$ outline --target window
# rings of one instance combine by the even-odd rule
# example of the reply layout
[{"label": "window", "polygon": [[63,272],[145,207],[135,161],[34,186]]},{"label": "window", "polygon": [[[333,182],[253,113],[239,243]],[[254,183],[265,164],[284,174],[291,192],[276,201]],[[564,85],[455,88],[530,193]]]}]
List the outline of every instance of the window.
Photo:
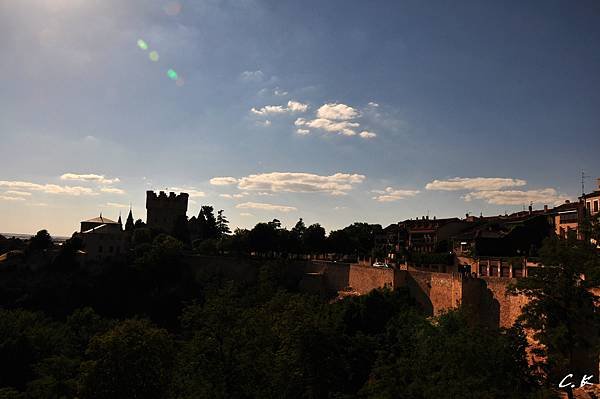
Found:
[{"label": "window", "polygon": [[598,200],[594,200],[593,207],[593,212],[596,213],[599,211],[599,202]]},{"label": "window", "polygon": [[560,222],[561,224],[566,223],[574,223],[578,221],[578,218],[577,211],[568,211],[570,212],[565,212],[560,214]]},{"label": "window", "polygon": [[591,203],[592,202],[588,201],[586,202],[586,206],[588,213],[591,211]]}]

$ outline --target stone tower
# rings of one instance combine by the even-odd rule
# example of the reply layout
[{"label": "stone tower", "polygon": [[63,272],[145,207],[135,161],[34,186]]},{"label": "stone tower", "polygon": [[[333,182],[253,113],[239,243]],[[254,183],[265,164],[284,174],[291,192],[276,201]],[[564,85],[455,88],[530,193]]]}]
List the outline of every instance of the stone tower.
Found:
[{"label": "stone tower", "polygon": [[149,228],[164,231],[168,233],[173,233],[176,222],[180,217],[186,217],[189,194],[185,193],[181,193],[177,196],[174,192],[170,192],[168,196],[162,190],[158,195],[153,191],[147,191],[146,199],[147,219],[146,223]]}]

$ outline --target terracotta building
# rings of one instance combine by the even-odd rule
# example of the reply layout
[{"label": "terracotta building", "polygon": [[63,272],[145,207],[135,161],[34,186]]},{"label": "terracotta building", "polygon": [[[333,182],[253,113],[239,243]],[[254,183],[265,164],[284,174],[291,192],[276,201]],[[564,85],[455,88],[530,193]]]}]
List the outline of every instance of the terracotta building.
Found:
[{"label": "terracotta building", "polygon": [[588,194],[584,194],[580,199],[585,203],[585,207],[589,215],[596,216],[600,211],[600,178],[597,179],[598,186],[596,190]]}]

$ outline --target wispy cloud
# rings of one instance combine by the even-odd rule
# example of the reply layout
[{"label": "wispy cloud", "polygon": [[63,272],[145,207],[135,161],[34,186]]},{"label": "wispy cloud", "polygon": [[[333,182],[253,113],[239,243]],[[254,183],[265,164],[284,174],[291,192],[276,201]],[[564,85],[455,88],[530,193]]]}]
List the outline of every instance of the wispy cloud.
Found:
[{"label": "wispy cloud", "polygon": [[359,136],[365,139],[371,139],[376,137],[377,136],[376,133],[374,133],[366,130],[359,133]]},{"label": "wispy cloud", "polygon": [[238,189],[247,190],[269,192],[303,192],[307,193],[314,192],[321,192],[333,195],[344,195],[356,185],[364,181],[365,176],[359,174],[337,173],[329,176],[298,172],[270,172],[272,173],[254,174],[239,179]]},{"label": "wispy cloud", "polygon": [[129,204],[118,203],[112,202],[108,202],[103,206],[106,206],[114,208],[129,208]]},{"label": "wispy cloud", "polygon": [[559,205],[569,198],[568,196],[560,194],[553,188],[544,188],[546,189],[532,190],[491,190],[472,192],[465,195],[463,199],[468,202],[474,200],[482,200],[490,204],[499,205],[522,205],[531,203]]},{"label": "wispy cloud", "polygon": [[118,194],[120,195],[125,194],[125,191],[121,189],[113,187],[102,187],[100,190],[101,192],[106,193],[114,194]]},{"label": "wispy cloud", "polygon": [[228,199],[239,199],[247,196],[249,194],[245,192],[241,193],[235,194],[219,194],[220,197]]},{"label": "wispy cloud", "polygon": [[237,183],[239,179],[232,177],[215,177],[210,179],[209,183],[212,185],[221,186],[232,185]]},{"label": "wispy cloud", "polygon": [[93,174],[82,174],[70,173],[66,173],[60,176],[60,180],[69,180],[90,182],[109,185],[119,182],[121,180],[118,178],[107,178],[103,175]]},{"label": "wispy cloud", "polygon": [[256,70],[254,71],[244,71],[240,74],[240,78],[244,81],[253,82],[259,82],[263,81],[265,77],[264,73],[260,70]]},{"label": "wispy cloud", "polygon": [[296,211],[297,208],[290,206],[278,205],[266,203],[246,202],[236,205],[236,208],[241,209],[251,209],[269,211],[275,211],[287,213],[288,212]]},{"label": "wispy cloud", "polygon": [[468,178],[457,177],[445,180],[435,180],[427,184],[425,187],[428,190],[455,191],[466,190],[480,191],[489,190],[497,190],[505,188],[523,186],[527,184],[526,180],[509,178],[490,178],[484,177]]},{"label": "wispy cloud", "polygon": [[373,190],[373,193],[380,194],[371,198],[379,202],[391,202],[400,200],[415,196],[421,192],[417,190],[413,190],[395,189],[391,187],[386,187],[385,190]]},{"label": "wispy cloud", "polygon": [[25,199],[26,198],[20,197],[14,197],[10,196],[0,195],[0,200],[5,201],[24,201]]},{"label": "wispy cloud", "polygon": [[289,100],[286,106],[280,105],[268,105],[258,109],[253,107],[251,110],[252,113],[263,116],[276,114],[280,114],[302,112],[306,112],[309,108],[308,104],[304,104],[293,100]]},{"label": "wispy cloud", "polygon": [[29,192],[12,190],[10,190],[3,193],[12,196],[25,196],[27,197],[33,195]]},{"label": "wispy cloud", "polygon": [[190,198],[198,198],[205,197],[206,194],[202,191],[200,191],[193,187],[185,186],[187,187],[173,187],[172,190],[176,192],[184,192],[188,194]]},{"label": "wispy cloud", "polygon": [[5,187],[13,189],[22,190],[38,191],[50,194],[60,194],[76,196],[85,195],[97,195],[98,193],[87,187],[73,186],[61,186],[53,184],[40,184],[31,182],[19,181],[0,181],[0,187]]}]

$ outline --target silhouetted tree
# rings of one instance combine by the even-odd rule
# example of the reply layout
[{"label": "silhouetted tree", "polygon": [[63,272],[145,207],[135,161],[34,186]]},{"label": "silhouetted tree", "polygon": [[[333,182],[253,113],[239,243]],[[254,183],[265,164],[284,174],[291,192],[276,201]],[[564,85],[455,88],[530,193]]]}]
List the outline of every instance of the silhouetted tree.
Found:
[{"label": "silhouetted tree", "polygon": [[49,249],[53,246],[53,241],[50,235],[47,230],[44,229],[37,232],[35,236],[30,239],[28,249],[31,251],[39,251]]},{"label": "silhouetted tree", "polygon": [[190,233],[188,227],[188,221],[186,215],[181,215],[176,219],[174,228],[173,232],[173,236],[188,246],[190,243]]},{"label": "silhouetted tree", "polygon": [[221,239],[225,236],[230,235],[231,231],[229,227],[229,222],[223,213],[224,211],[219,209],[218,214],[216,221],[217,236],[220,240]]},{"label": "silhouetted tree", "polygon": [[520,279],[511,289],[511,293],[520,293],[526,295],[530,300],[523,308],[519,319],[525,327],[534,331],[534,337],[544,346],[536,353],[544,355],[538,364],[546,376],[548,384],[555,386],[565,375],[573,373],[576,379],[584,374],[590,374],[584,359],[590,355],[597,366],[600,331],[600,317],[594,303],[598,298],[589,291],[589,283],[581,277],[600,269],[600,258],[588,242],[575,239],[552,238],[546,240],[540,251],[542,267],[528,269],[528,277]]},{"label": "silhouetted tree", "polygon": [[136,229],[140,228],[144,228],[146,227],[146,223],[144,223],[141,219],[137,219],[134,224],[134,228]]},{"label": "silhouetted tree", "polygon": [[289,251],[296,254],[304,254],[305,250],[304,245],[304,236],[306,231],[306,227],[301,217],[292,229],[291,228],[290,234]]},{"label": "silhouetted tree", "polygon": [[107,332],[92,338],[86,353],[91,360],[83,363],[82,388],[82,398],[110,399],[117,398],[163,398],[167,396],[167,390],[171,377],[174,360],[174,344],[167,331],[155,327],[147,321],[141,320],[125,320]]},{"label": "silhouetted tree", "polygon": [[212,206],[202,206],[197,219],[198,223],[199,238],[202,240],[214,238],[217,238],[217,225]]},{"label": "silhouetted tree", "polygon": [[309,226],[306,230],[303,238],[304,246],[309,253],[313,254],[317,254],[322,253],[325,247],[325,229],[317,223]]}]

